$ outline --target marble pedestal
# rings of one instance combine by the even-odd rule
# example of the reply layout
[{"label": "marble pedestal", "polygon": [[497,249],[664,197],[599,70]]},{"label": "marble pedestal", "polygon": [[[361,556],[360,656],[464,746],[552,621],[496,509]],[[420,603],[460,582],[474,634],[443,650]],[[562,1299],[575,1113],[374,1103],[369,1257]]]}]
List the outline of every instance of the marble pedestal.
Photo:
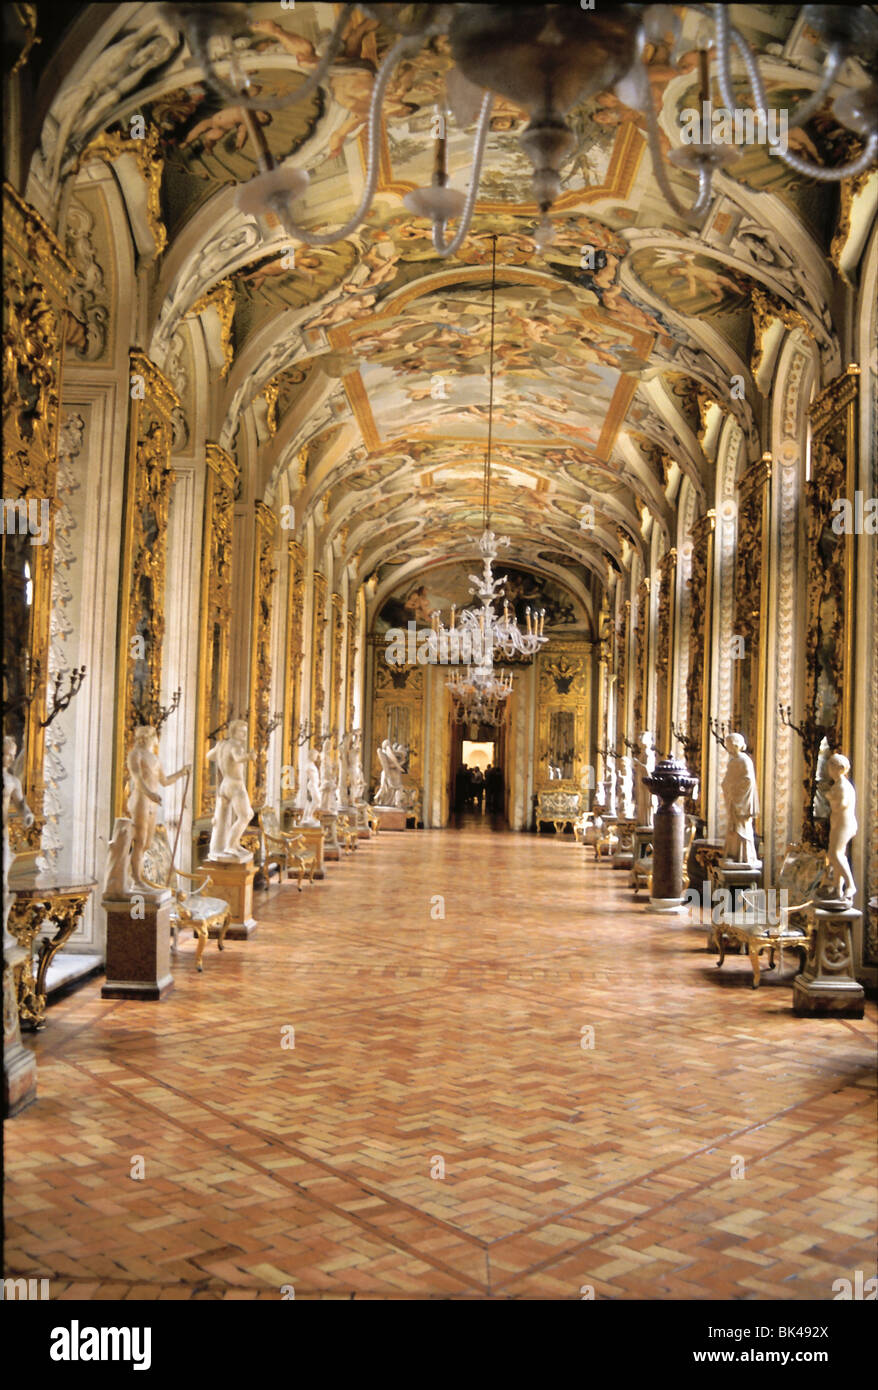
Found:
[{"label": "marble pedestal", "polygon": [[403,808],[374,806],[373,810],[379,818],[380,830],[397,831],[404,831],[407,827],[407,811]]},{"label": "marble pedestal", "polygon": [[[726,904],[729,904],[731,914],[736,915],[746,910],[747,901],[743,896],[745,892],[752,893],[761,886],[763,867],[761,860],[754,865],[742,864],[722,858],[712,869],[713,892],[728,891],[729,897],[722,896],[716,904],[713,900],[713,893],[711,893],[711,925],[708,929],[706,939],[707,949],[715,953],[717,949],[713,928],[713,920],[719,911],[721,917],[726,915]],[[749,905],[754,906],[752,898]]]},{"label": "marble pedestal", "polygon": [[[200,867],[210,874],[211,882],[208,890],[211,896],[219,898],[229,904],[231,914],[230,923],[225,935],[228,940],[246,940],[256,931],[257,923],[253,915],[253,891],[256,869],[252,861],[216,861],[208,859]],[[218,938],[222,929],[218,924],[207,929],[210,939]]]},{"label": "marble pedestal", "polygon": [[815,909],[815,932],[810,944],[805,969],[793,981],[793,1011],[798,1015],[862,1018],[864,1014],[864,989],[854,977],[852,927],[861,917],[861,912],[841,902],[825,901]]},{"label": "marble pedestal", "polygon": [[634,819],[627,818],[625,819],[617,819],[615,830],[618,840],[617,846],[611,858],[612,869],[631,869],[633,862],[633,846],[636,823]]},{"label": "marble pedestal", "polygon": [[138,893],[116,898],[105,897],[102,901],[107,917],[106,958],[105,963],[106,979],[101,991],[101,998],[119,999],[160,1000],[174,986],[170,970],[170,936],[171,894],[166,890],[158,894]]},{"label": "marble pedestal", "polygon": [[341,848],[337,835],[338,815],[334,812],[321,812],[317,813],[319,818],[324,840],[323,856],[326,861],[333,862],[341,861]]},{"label": "marble pedestal", "polygon": [[23,967],[27,957],[26,949],[14,943],[4,951],[3,980],[3,1010],[4,1028],[3,1057],[3,1116],[12,1117],[37,1099],[36,1059],[32,1051],[24,1046],[21,1037],[15,972]]}]

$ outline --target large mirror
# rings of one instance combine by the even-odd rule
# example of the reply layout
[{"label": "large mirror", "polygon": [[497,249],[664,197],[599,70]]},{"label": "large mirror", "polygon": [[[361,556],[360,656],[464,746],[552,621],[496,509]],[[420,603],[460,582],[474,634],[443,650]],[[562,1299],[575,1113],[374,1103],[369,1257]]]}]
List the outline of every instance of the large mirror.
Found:
[{"label": "large mirror", "polygon": [[35,568],[33,551],[28,534],[4,534],[3,539],[3,676],[4,736],[14,737],[19,755],[25,744],[28,714],[28,696],[33,693],[36,675],[31,669],[32,631]]},{"label": "large mirror", "polygon": [[547,761],[548,765],[547,774],[550,781],[571,780],[574,775],[575,751],[575,715],[573,710],[565,709],[556,709],[549,712]]}]

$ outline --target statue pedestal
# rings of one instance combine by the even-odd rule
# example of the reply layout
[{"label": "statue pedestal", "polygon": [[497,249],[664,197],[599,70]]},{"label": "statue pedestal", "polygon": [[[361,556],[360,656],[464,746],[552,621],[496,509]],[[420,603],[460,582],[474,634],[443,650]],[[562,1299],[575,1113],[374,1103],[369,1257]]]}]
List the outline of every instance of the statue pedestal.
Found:
[{"label": "statue pedestal", "polygon": [[366,813],[366,806],[363,801],[348,809],[351,824],[355,829],[359,839],[367,839],[371,838],[372,833]]},{"label": "statue pedestal", "polygon": [[380,830],[404,831],[407,827],[407,811],[403,808],[374,806],[373,809],[380,821]]},{"label": "statue pedestal", "polygon": [[804,969],[793,981],[793,1010],[796,1015],[837,1016],[859,1018],[864,1017],[864,989],[854,977],[852,927],[861,917],[861,912],[842,902],[824,901],[815,910],[816,928],[809,942],[807,962]]},{"label": "statue pedestal", "polygon": [[633,854],[635,822],[632,818],[621,818],[616,821],[615,832],[618,838],[618,842],[611,859],[613,869],[631,869],[633,862]]},{"label": "statue pedestal", "polygon": [[165,890],[158,894],[134,892],[130,895],[103,899],[102,903],[107,915],[106,962],[106,979],[101,991],[101,997],[107,999],[159,1000],[174,986],[170,970],[170,937],[171,893]]},{"label": "statue pedestal", "polygon": [[[209,889],[210,895],[217,897],[229,904],[231,916],[229,927],[225,934],[227,940],[246,940],[256,931],[257,923],[253,915],[253,890],[256,868],[252,860],[243,862],[229,861],[216,861],[207,859],[200,867],[210,874],[211,882]],[[209,926],[208,933],[211,939],[219,938],[221,926]]]},{"label": "statue pedestal", "polygon": [[[745,892],[754,893],[761,885],[763,866],[761,860],[754,865],[741,864],[722,858],[712,869],[711,924],[707,932],[707,949],[716,953],[716,942],[713,928],[718,909],[720,916],[740,914],[746,910],[747,901],[743,896]],[[713,901],[714,892],[720,892],[722,896],[716,905]],[[754,907],[754,901],[751,897],[750,908]]]},{"label": "statue pedestal", "polygon": [[677,759],[667,757],[657,764],[651,776],[643,779],[644,786],[659,797],[660,804],[655,813],[652,836],[653,852],[652,887],[647,911],[655,912],[679,912],[688,906],[683,901],[683,854],[685,834],[685,812],[679,798],[689,796],[697,781]]},{"label": "statue pedestal", "polygon": [[336,812],[322,812],[318,812],[324,841],[324,847],[323,852],[325,860],[332,862],[341,861],[341,848],[337,834],[338,816]]},{"label": "statue pedestal", "polygon": [[29,955],[24,948],[13,943],[4,952],[3,977],[3,1007],[4,1029],[3,1058],[3,1117],[14,1116],[33,1102],[37,1097],[36,1060],[33,1052],[22,1044],[17,997],[18,991],[15,978],[16,968],[21,969]]}]

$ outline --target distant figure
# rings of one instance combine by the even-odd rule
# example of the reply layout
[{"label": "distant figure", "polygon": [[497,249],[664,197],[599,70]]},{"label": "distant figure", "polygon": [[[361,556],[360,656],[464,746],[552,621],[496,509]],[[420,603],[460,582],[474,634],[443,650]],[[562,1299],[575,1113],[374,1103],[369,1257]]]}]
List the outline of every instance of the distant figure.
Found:
[{"label": "distant figure", "polygon": [[483,802],[485,787],[485,778],[481,767],[477,765],[471,772],[471,783],[474,809],[481,812],[483,806]]},{"label": "distant figure", "polygon": [[456,814],[460,814],[466,809],[470,794],[469,769],[463,764],[458,767],[455,778],[455,785],[454,808]]},{"label": "distant figure", "polygon": [[488,813],[492,815],[502,815],[504,802],[504,779],[502,769],[492,764],[488,769],[486,776],[486,803]]}]

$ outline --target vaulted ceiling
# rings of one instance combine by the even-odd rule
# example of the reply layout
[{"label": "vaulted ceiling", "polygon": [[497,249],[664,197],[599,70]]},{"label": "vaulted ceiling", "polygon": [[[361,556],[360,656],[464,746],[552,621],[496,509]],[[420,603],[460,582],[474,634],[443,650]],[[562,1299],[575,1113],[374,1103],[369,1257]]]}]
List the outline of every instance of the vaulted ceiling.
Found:
[{"label": "vaulted ceiling", "polygon": [[[160,367],[172,365],[187,323],[224,340],[220,441],[233,446],[249,414],[258,494],[275,500],[286,475],[299,524],[309,516],[361,578],[413,572],[466,552],[481,528],[482,477],[487,428],[491,250],[497,234],[497,318],[493,525],[513,538],[510,558],[541,571],[567,574],[589,591],[657,524],[673,542],[681,487],[687,478],[701,507],[712,504],[717,425],[725,414],[737,420],[753,453],[771,372],[771,324],[796,322],[815,343],[825,373],[842,364],[832,314],[835,277],[859,232],[856,201],[841,209],[839,187],[804,179],[754,145],[716,177],[716,197],[700,231],[675,219],[654,182],[642,115],[605,91],[574,109],[569,118],[579,144],[564,166],[554,242],[541,252],[535,245],[529,162],[517,142],[527,116],[500,97],[495,101],[479,198],[470,235],[458,254],[442,260],[433,249],[429,225],[404,209],[402,195],[431,181],[434,121],[451,61],[447,40],[436,38],[397,68],[385,101],[378,190],[369,218],[353,236],[315,250],[237,210],[236,187],[256,172],[256,157],[240,112],[216,99],[160,6],[85,6],[94,37],[71,62],[49,112],[62,134],[36,151],[31,190],[44,200],[103,130],[127,135],[132,112],[145,115],[161,168],[160,215],[168,240],[153,276],[147,348]],[[356,206],[364,183],[366,111],[377,65],[396,37],[388,25],[355,10],[327,79],[305,102],[258,116],[274,158],[311,172],[299,220],[314,231],[343,225]],[[247,5],[234,42],[253,92],[274,96],[302,85],[336,20],[336,5]],[[732,6],[734,21],[767,58],[768,102],[790,106],[817,83],[824,48],[793,6]],[[679,111],[697,104],[698,15],[684,10],[681,39],[649,49],[650,83],[668,145],[679,144]],[[825,109],[790,141],[811,158],[836,164],[858,152],[858,142]],[[448,122],[449,182],[465,191],[474,133]],[[676,196],[691,204],[695,179],[671,169]]]}]

